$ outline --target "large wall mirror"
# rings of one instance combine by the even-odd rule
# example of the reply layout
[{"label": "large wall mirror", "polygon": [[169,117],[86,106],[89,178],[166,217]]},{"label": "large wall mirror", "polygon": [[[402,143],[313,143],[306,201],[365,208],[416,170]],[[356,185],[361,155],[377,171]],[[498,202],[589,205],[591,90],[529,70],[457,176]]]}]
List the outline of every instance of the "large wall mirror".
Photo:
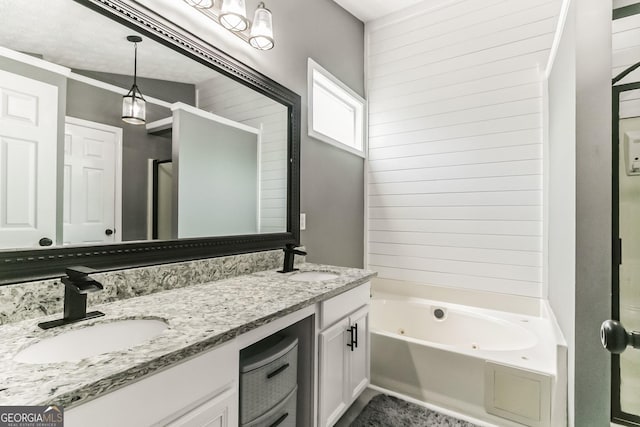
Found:
[{"label": "large wall mirror", "polygon": [[[0,284],[59,276],[67,266],[80,264],[100,269],[113,269],[276,248],[299,241],[299,141],[300,97],[292,92],[224,54],[148,10],[129,1],[81,0],[6,0],[0,4],[3,24],[0,28]],[[133,124],[123,120],[123,97],[134,83],[134,61],[136,83],[145,101],[145,123]]]}]

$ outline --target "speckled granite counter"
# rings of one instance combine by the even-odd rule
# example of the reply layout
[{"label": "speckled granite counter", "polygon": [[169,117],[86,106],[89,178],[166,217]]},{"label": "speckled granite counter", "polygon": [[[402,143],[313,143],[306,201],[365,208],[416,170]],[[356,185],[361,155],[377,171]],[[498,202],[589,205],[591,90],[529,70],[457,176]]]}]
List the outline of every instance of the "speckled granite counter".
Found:
[{"label": "speckled granite counter", "polygon": [[[59,316],[50,316],[27,320],[0,326],[0,405],[18,405],[57,404],[67,407],[78,404],[125,385],[145,375],[174,364],[186,358],[212,348],[241,334],[320,301],[333,297],[370,280],[376,274],[366,270],[311,264],[301,264],[301,271],[327,271],[339,274],[338,278],[321,282],[297,282],[288,280],[293,273],[281,274],[271,270],[94,306],[89,306],[88,310],[99,310],[105,313],[105,317],[44,331],[36,324]],[[19,350],[44,338],[56,335],[71,329],[83,328],[93,324],[125,319],[138,319],[143,318],[161,318],[170,326],[161,335],[131,349],[95,356],[75,362],[36,365],[14,362],[13,357]]]}]

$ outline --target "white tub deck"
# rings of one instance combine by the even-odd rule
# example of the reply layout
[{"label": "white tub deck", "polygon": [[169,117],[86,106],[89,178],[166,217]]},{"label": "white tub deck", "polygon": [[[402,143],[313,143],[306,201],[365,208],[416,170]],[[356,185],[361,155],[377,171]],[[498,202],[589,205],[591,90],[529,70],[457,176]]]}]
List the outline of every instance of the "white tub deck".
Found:
[{"label": "white tub deck", "polygon": [[[503,311],[399,295],[375,292],[370,314],[372,359],[371,366],[372,385],[448,410],[501,426],[536,425],[557,425],[564,417],[564,402],[566,398],[566,348],[551,314],[542,310],[541,316]],[[540,405],[544,412],[545,422],[540,424],[524,422],[516,423],[486,412],[485,398],[489,392],[491,400],[505,399],[494,394],[493,382],[489,389],[487,373],[503,367],[515,378],[522,377],[525,382],[515,382],[512,390],[498,390],[508,398],[523,393],[530,383],[525,378],[533,378],[534,388],[538,377],[541,379]]]}]

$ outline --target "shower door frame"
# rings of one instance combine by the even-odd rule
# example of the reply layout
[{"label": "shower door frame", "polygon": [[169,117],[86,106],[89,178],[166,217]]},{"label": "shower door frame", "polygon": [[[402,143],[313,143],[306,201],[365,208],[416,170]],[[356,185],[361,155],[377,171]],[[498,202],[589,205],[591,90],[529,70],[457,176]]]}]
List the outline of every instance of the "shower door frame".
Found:
[{"label": "shower door frame", "polygon": [[[619,127],[620,96],[623,92],[640,89],[640,82],[612,86],[612,211],[612,297],[612,319],[620,321],[620,294],[619,269],[622,262],[622,242],[620,238],[619,209],[619,141],[620,134]],[[620,388],[621,384],[620,355],[611,353],[611,420],[616,423],[628,426],[640,426],[640,415],[623,412],[621,406],[621,397]]]}]

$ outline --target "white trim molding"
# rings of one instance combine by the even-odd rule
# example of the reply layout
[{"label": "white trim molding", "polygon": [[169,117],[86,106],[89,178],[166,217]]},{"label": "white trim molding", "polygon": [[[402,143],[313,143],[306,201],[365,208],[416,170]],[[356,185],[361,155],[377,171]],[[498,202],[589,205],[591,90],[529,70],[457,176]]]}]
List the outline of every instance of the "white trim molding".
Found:
[{"label": "white trim molding", "polygon": [[[312,59],[308,58],[307,76],[308,102],[308,135],[314,138],[364,158],[368,157],[367,156],[368,145],[367,141],[368,137],[367,130],[368,126],[367,115],[367,101]],[[337,140],[317,129],[314,123],[314,90],[316,85],[321,87],[331,95],[354,110],[354,145],[350,145],[341,141]],[[324,82],[318,80],[315,73],[317,73]],[[361,149],[355,146],[357,144],[361,144]]]},{"label": "white trim molding", "polygon": [[45,70],[67,77],[71,74],[71,69],[63,66],[58,65],[42,59],[20,52],[0,46],[0,56]]},{"label": "white trim molding", "polygon": [[170,105],[171,111],[182,110],[206,119],[210,120],[235,128],[258,135],[261,135],[261,130],[257,128],[232,120],[226,118],[203,110],[181,102],[177,102]]},{"label": "white trim molding", "polygon": [[563,0],[561,7],[560,13],[558,19],[555,33],[553,42],[545,70],[544,78],[548,79],[552,70],[555,59],[560,42],[563,34],[569,8],[571,0]]}]

